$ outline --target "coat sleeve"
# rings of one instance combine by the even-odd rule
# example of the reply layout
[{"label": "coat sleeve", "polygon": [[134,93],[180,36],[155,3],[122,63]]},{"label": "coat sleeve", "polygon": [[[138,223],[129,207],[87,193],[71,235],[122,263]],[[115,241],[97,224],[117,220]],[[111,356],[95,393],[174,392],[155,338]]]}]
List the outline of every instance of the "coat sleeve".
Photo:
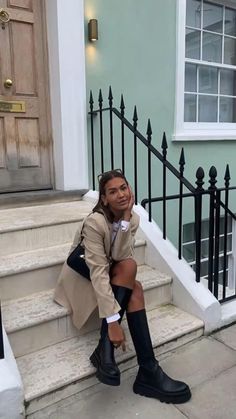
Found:
[{"label": "coat sleeve", "polygon": [[134,250],[135,234],[138,228],[139,224],[139,217],[136,213],[132,213],[132,215],[129,227],[127,231],[122,231],[120,228],[118,231],[114,243],[112,247],[112,258],[116,261],[120,261],[128,258],[132,258],[134,255]]},{"label": "coat sleeve", "polygon": [[84,225],[83,232],[83,244],[85,248],[85,259],[90,271],[91,280],[96,296],[99,312],[99,317],[103,318],[108,317],[117,313],[120,311],[120,307],[114,296],[110,283],[109,270],[109,261],[106,255],[104,245],[104,240],[106,229],[108,229],[103,215],[98,214],[88,217]]}]

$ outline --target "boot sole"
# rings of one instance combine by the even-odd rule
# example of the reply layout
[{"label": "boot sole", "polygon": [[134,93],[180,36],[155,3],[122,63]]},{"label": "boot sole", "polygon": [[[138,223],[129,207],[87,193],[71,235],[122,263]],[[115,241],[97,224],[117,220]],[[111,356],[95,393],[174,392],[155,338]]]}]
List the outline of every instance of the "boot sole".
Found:
[{"label": "boot sole", "polygon": [[96,354],[95,352],[90,356],[90,360],[94,367],[97,369],[96,374],[97,379],[102,383],[108,385],[115,386],[119,386],[120,384],[120,377],[113,377],[109,376],[106,374],[100,369],[99,370],[100,363],[99,359]]},{"label": "boot sole", "polygon": [[164,394],[158,391],[157,389],[150,386],[145,385],[137,383],[134,383],[133,388],[134,393],[143,396],[153,398],[155,398],[162,402],[169,403],[178,404],[187,402],[191,397],[191,393],[189,388],[184,392],[177,394]]}]

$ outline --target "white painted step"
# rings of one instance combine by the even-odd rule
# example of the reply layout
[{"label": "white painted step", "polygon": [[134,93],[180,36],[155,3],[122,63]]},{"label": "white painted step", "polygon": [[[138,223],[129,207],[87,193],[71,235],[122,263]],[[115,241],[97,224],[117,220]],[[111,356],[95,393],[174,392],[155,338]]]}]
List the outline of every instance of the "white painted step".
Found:
[{"label": "white painted step", "polygon": [[0,256],[17,253],[36,249],[53,246],[72,241],[76,230],[79,224],[83,219],[87,215],[91,212],[93,205],[85,201],[76,201],[72,202],[67,202],[9,209],[0,210],[0,232],[1,236],[0,247]]},{"label": "white painted step", "polygon": [[[72,242],[56,246],[19,253],[12,255],[0,256],[0,294],[2,300],[18,298],[37,292],[54,288],[62,266],[67,257]],[[145,256],[145,240],[137,239],[135,242],[135,257],[138,264],[144,264]]]},{"label": "white painted step", "polygon": [[[98,332],[92,332],[83,336],[73,338],[66,341],[49,347],[28,355],[18,358],[17,362],[23,381],[25,393],[25,398],[27,414],[37,411],[45,407],[56,403],[63,399],[67,398],[91,386],[96,385],[97,381],[94,375],[94,369],[89,361],[89,357],[96,345],[99,337]],[[159,347],[158,352],[166,352],[201,336],[203,332],[203,322],[200,320],[172,305],[166,305],[153,310],[148,313],[148,318],[154,348]],[[123,354],[121,350],[117,350],[117,360],[120,364],[121,371],[127,370],[136,364],[136,360],[133,347],[131,343],[128,331],[126,330],[127,344],[127,351]],[[123,326],[127,329],[125,321]]]},{"label": "white painted step", "polygon": [[[68,310],[53,301],[53,289],[47,291],[43,291],[23,298],[11,300],[2,303],[2,308],[3,322],[11,344],[14,353],[16,357],[29,353],[78,335],[78,332],[73,325]],[[162,304],[170,303],[172,297],[171,292],[171,279],[170,277],[147,266],[148,265],[138,266],[137,280],[142,282],[145,293],[146,310],[151,310]],[[81,335],[99,327],[99,322],[97,318],[92,323],[90,330],[87,328],[81,331]]]}]

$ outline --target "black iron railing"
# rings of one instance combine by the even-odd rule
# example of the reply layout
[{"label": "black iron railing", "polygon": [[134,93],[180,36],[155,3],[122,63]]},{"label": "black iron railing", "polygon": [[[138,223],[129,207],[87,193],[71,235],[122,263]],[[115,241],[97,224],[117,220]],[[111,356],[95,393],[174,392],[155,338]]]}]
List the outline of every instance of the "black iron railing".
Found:
[{"label": "black iron railing", "polygon": [[1,303],[0,305],[0,359],[4,359],[4,349],[3,334],[2,320],[1,311]]},{"label": "black iron railing", "polygon": [[[196,172],[196,187],[184,177],[185,162],[184,149],[180,150],[179,171],[167,160],[167,152],[168,146],[165,133],[163,135],[161,146],[162,152],[158,151],[152,144],[152,131],[150,119],[147,124],[146,137],[137,130],[138,118],[136,105],[134,109],[132,123],[125,117],[125,107],[123,95],[121,96],[120,111],[113,106],[113,95],[110,87],[108,99],[109,107],[103,107],[103,97],[100,89],[98,99],[98,109],[94,109],[94,102],[92,92],[90,94],[90,106],[91,158],[92,188],[96,190],[96,174],[107,170],[114,169],[114,145],[116,150],[116,155],[120,154],[121,168],[126,174],[125,152],[128,142],[132,141],[132,150],[129,159],[133,164],[133,179],[135,203],[141,202],[144,207],[148,206],[149,220],[152,221],[152,212],[154,203],[162,203],[162,222],[163,238],[166,239],[168,222],[167,217],[167,205],[169,201],[176,200],[178,210],[177,215],[178,257],[182,259],[183,231],[183,203],[187,198],[194,199],[194,230],[195,256],[194,267],[197,282],[201,281],[202,249],[202,234],[203,210],[206,219],[206,204],[208,205],[207,216],[209,222],[208,241],[208,271],[205,277],[208,282],[208,289],[222,302],[236,297],[235,288],[229,290],[227,240],[228,242],[228,218],[236,220],[234,213],[229,208],[229,192],[235,190],[236,187],[230,187],[230,176],[228,164],[226,167],[224,188],[217,188],[217,170],[212,166],[209,172],[209,182],[210,186],[206,189],[203,188],[205,175],[203,170],[200,166]],[[153,161],[160,161],[162,176],[162,191],[159,197],[153,196],[154,177],[153,172]],[[139,175],[138,147],[141,143],[147,152],[147,174],[140,179]],[[170,195],[167,190],[167,178],[170,174],[178,183],[178,193]],[[147,178],[147,196],[140,200],[140,191],[142,184]],[[219,257],[223,258],[223,267],[221,271],[221,277],[223,271],[223,279],[219,282]],[[120,121],[119,134],[114,136],[114,121]],[[117,153],[117,140],[120,144],[119,151]],[[223,224],[223,234],[219,229]],[[108,148],[110,156],[106,156]]]}]

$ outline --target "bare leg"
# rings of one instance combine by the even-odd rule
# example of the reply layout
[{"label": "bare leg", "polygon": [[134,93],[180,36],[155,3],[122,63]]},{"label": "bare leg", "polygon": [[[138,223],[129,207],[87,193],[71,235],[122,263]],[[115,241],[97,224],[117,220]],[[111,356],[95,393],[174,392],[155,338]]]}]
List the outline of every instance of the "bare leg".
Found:
[{"label": "bare leg", "polygon": [[135,279],[137,271],[137,266],[136,262],[132,259],[130,258],[131,259],[126,259],[116,263],[112,267],[110,273],[111,283],[118,286],[122,286],[131,289],[133,289],[135,285]]},{"label": "bare leg", "polygon": [[146,307],[145,306],[144,296],[142,284],[139,281],[135,280],[133,291],[128,305],[127,312],[135,312],[141,310],[142,310]]}]

